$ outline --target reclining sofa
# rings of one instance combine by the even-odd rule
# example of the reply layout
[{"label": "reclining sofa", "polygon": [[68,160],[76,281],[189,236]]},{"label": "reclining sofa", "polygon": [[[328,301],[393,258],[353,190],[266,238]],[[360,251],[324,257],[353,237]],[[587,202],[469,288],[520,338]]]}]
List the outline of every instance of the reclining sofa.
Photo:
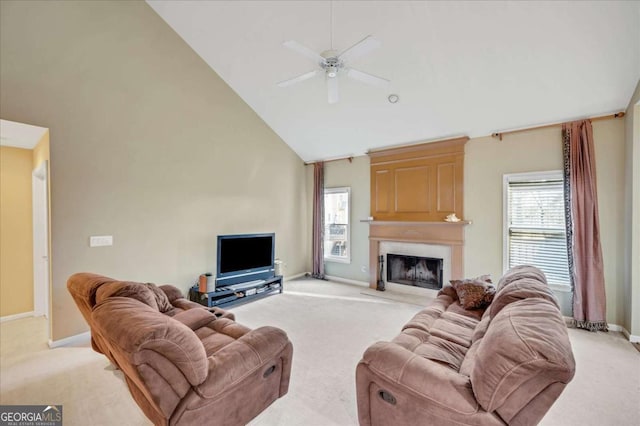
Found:
[{"label": "reclining sofa", "polygon": [[538,423],[574,376],[575,364],[565,324],[555,297],[548,287],[544,274],[538,268],[524,266],[511,269],[501,279],[490,304],[474,309],[465,309],[455,287],[444,287],[431,305],[414,316],[391,342],[377,342],[368,348],[356,369],[357,404],[360,425],[533,425]]},{"label": "reclining sofa", "polygon": [[292,344],[282,330],[272,327],[262,327],[252,330],[235,322],[233,314],[220,309],[209,310],[198,304],[184,299],[178,288],[168,285],[158,287],[152,284],[119,281],[95,274],[79,273],[70,277],[66,286],[90,327],[93,349],[103,354],[124,373],[125,380],[134,399],[148,418],[156,425],[244,425],[288,391],[292,358]]}]

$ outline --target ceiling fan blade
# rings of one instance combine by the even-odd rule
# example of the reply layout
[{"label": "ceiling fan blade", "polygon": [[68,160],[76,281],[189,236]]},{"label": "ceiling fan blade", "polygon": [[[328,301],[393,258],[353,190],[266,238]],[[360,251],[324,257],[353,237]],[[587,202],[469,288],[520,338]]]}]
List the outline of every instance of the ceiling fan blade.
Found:
[{"label": "ceiling fan blade", "polygon": [[369,35],[362,40],[355,44],[338,55],[338,58],[344,62],[348,62],[353,60],[366,54],[374,50],[380,46],[381,42]]},{"label": "ceiling fan blade", "polygon": [[334,78],[327,77],[328,100],[329,104],[331,104],[338,103],[339,99],[338,84],[338,78],[336,77],[332,77]]},{"label": "ceiling fan blade", "polygon": [[347,72],[347,76],[351,78],[374,86],[381,87],[386,87],[390,82],[389,80],[367,73],[354,69],[350,68]]},{"label": "ceiling fan blade", "polygon": [[288,48],[298,53],[311,59],[315,62],[319,64],[323,64],[326,62],[325,58],[320,55],[307,47],[293,40],[284,41],[283,45]]},{"label": "ceiling fan blade", "polygon": [[294,84],[311,78],[317,75],[318,74],[318,70],[314,70],[300,75],[293,78],[282,81],[277,83],[277,86],[282,87],[286,87]]}]

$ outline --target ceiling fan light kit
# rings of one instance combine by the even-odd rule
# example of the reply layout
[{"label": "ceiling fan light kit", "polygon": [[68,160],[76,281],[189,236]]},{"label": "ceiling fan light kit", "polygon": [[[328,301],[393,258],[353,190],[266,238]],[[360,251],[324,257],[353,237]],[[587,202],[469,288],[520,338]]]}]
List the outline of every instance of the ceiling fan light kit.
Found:
[{"label": "ceiling fan light kit", "polygon": [[[379,87],[386,87],[391,81],[362,71],[345,67],[345,62],[353,60],[366,54],[379,47],[381,43],[370,35],[339,54],[333,50],[328,50],[319,54],[299,43],[292,40],[283,43],[284,46],[310,59],[314,60],[324,72],[327,85],[328,101],[330,104],[337,103],[339,99],[338,90],[338,78],[340,74],[346,72],[347,77],[371,85]],[[276,84],[280,87],[286,87],[311,78],[316,76],[320,70],[314,70],[280,82]]]}]

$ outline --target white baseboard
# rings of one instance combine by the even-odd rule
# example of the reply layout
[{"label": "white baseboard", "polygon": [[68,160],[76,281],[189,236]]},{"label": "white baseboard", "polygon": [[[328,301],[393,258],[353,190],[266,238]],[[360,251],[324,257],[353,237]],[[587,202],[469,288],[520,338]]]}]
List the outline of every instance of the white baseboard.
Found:
[{"label": "white baseboard", "polygon": [[76,344],[84,343],[90,340],[91,336],[90,331],[85,332],[65,338],[55,341],[49,340],[48,344],[50,348],[54,348]]},{"label": "white baseboard", "polygon": [[290,276],[283,277],[285,281],[289,280],[293,280],[299,278],[300,278],[310,273],[307,272],[304,272]]},{"label": "white baseboard", "polygon": [[620,332],[626,336],[628,336],[628,334],[627,330],[623,327],[617,324],[613,324],[609,323],[608,326],[609,331]]},{"label": "white baseboard", "polygon": [[615,330],[615,329],[612,331],[620,331],[625,337],[628,340],[632,343],[640,343],[640,336],[632,335],[624,327],[617,325],[614,324],[612,325],[619,328],[619,330]]},{"label": "white baseboard", "polygon": [[348,279],[340,277],[335,276],[325,275],[325,277],[329,280],[343,283],[361,286],[369,287],[369,283],[361,281]]},{"label": "white baseboard", "polygon": [[621,332],[627,340],[633,343],[640,343],[640,336],[632,335],[629,332],[626,328],[620,325],[616,324],[608,324],[608,327],[610,331],[619,332]]},{"label": "white baseboard", "polygon": [[35,312],[31,311],[30,312],[26,312],[17,314],[0,317],[0,323],[29,317],[33,317]]}]

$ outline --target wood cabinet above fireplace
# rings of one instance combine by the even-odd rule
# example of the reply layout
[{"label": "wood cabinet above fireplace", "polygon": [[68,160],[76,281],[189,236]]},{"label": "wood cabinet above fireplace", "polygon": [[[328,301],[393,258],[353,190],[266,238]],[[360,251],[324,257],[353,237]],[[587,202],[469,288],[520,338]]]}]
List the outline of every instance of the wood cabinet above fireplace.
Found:
[{"label": "wood cabinet above fireplace", "polygon": [[464,146],[469,137],[461,137],[453,139],[374,151],[369,153],[371,168],[371,201],[370,214],[376,221],[417,221],[440,222],[449,214],[455,213],[458,218],[464,219],[463,200],[463,174]]}]

